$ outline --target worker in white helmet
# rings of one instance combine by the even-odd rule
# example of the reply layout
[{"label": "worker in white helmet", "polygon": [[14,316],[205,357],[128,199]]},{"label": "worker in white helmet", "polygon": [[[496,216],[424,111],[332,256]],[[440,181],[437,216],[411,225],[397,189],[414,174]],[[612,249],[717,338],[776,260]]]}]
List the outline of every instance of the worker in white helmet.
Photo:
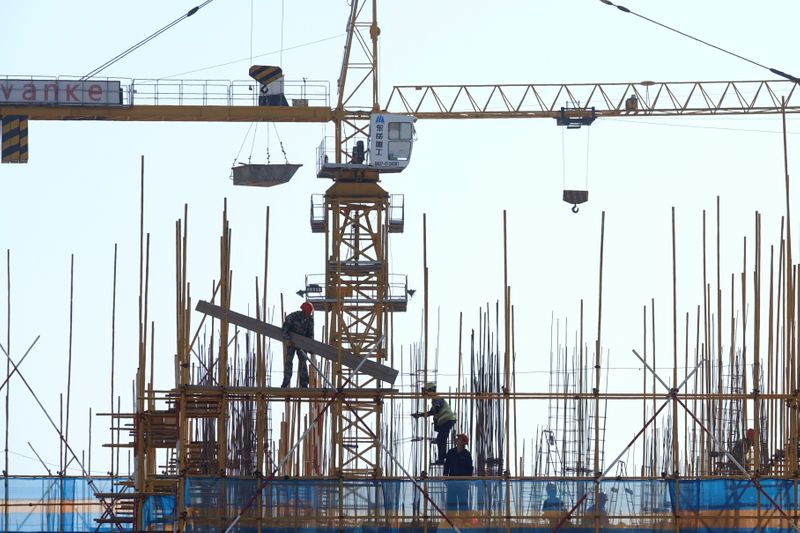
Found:
[{"label": "worker in white helmet", "polygon": [[438,456],[436,461],[431,464],[438,465],[444,465],[447,449],[447,440],[451,431],[454,426],[457,419],[447,402],[436,394],[436,382],[427,382],[423,388],[423,392],[433,393],[432,404],[431,408],[426,412],[418,412],[411,415],[416,419],[422,417],[433,416],[434,424],[434,429],[437,433],[436,439]]}]

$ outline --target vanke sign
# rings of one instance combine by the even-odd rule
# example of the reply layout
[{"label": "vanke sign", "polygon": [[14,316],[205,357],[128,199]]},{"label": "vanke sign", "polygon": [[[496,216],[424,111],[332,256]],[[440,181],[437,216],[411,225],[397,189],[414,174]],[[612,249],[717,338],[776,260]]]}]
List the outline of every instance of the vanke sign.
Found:
[{"label": "vanke sign", "polygon": [[121,87],[119,81],[65,80],[46,80],[4,79],[0,78],[0,105],[79,105],[114,106],[121,105]]}]

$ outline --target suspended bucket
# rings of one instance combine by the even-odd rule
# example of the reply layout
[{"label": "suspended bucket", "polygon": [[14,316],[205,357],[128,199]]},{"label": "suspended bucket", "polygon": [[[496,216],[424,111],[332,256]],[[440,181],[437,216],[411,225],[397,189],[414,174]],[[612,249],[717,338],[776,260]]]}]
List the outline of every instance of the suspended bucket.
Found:
[{"label": "suspended bucket", "polygon": [[302,165],[300,164],[290,164],[243,164],[233,167],[233,177],[234,185],[267,187],[288,183],[295,173]]},{"label": "suspended bucket", "polygon": [[572,211],[576,213],[578,212],[578,205],[584,203],[588,201],[588,190],[563,190],[563,201],[570,204],[573,204]]}]

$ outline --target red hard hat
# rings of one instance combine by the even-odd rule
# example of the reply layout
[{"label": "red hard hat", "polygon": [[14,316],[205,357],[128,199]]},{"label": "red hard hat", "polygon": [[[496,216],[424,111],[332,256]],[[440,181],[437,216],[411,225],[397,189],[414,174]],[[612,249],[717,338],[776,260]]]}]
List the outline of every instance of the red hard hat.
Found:
[{"label": "red hard hat", "polygon": [[469,443],[469,438],[466,434],[462,433],[460,433],[456,435],[456,441],[459,442],[459,441],[464,443],[465,445]]},{"label": "red hard hat", "polygon": [[305,301],[301,304],[300,308],[304,313],[309,314],[313,313],[314,309],[313,305],[309,301]]},{"label": "red hard hat", "polygon": [[748,428],[746,434],[747,438],[752,439],[754,436],[754,429],[750,428]]}]

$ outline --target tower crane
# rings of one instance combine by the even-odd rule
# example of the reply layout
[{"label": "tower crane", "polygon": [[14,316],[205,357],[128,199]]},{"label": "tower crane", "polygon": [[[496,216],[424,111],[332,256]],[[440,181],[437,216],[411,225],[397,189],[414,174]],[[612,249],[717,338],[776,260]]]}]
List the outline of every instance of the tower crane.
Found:
[{"label": "tower crane", "polygon": [[[612,117],[753,115],[800,112],[800,98],[796,82],[781,80],[535,84],[457,85],[412,85],[392,87],[385,105],[379,100],[377,0],[352,0],[335,105],[329,106],[324,92],[270,102],[258,98],[264,91],[252,91],[253,82],[232,82],[226,86],[170,81],[176,92],[164,92],[157,81],[141,80],[59,78],[55,79],[14,79],[0,76],[0,116],[2,120],[2,163],[28,162],[28,122],[57,120],[159,122],[282,122],[333,123],[335,139],[331,147],[323,143],[317,148],[316,176],[333,180],[320,201],[312,206],[311,231],[325,233],[325,273],[322,279],[307,278],[305,297],[326,313],[328,343],[355,356],[381,362],[386,360],[386,341],[391,313],[405,311],[409,292],[403,277],[395,279],[389,271],[387,258],[389,234],[403,231],[402,208],[380,183],[382,174],[402,171],[411,161],[415,122],[437,119],[549,118],[564,126],[590,124],[593,120]],[[334,365],[333,382],[339,388],[347,381],[376,391],[373,396],[340,397],[334,402],[330,450],[334,470],[325,474],[351,478],[369,478],[381,475],[383,460],[379,432],[384,420],[378,379],[355,375],[342,365]],[[279,82],[284,95],[290,96],[302,83],[283,80],[280,69],[266,67],[252,77],[263,87]],[[225,457],[219,457],[221,472],[226,472]],[[181,441],[179,449],[187,450],[190,443]],[[187,413],[182,413],[180,424],[187,424]],[[143,494],[149,491],[144,485],[135,487]],[[234,393],[230,386],[222,394]],[[137,453],[148,454],[146,446]],[[174,492],[182,494],[180,483]]]}]

